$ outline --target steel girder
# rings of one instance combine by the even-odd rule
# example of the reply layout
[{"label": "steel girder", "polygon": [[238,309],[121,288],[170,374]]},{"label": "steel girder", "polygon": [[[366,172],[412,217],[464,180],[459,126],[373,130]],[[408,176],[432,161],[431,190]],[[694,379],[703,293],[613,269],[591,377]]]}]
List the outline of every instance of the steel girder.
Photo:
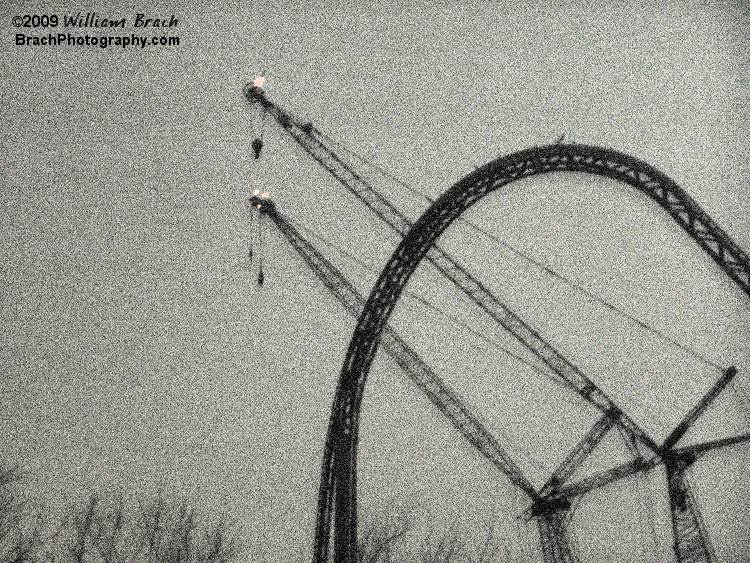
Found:
[{"label": "steel girder", "polygon": [[[335,496],[335,503],[328,503],[318,518],[330,522],[332,507],[335,511],[334,528],[334,555],[336,563],[352,563],[356,561],[356,449],[360,409],[365,382],[388,319],[408,280],[424,257],[431,256],[433,263],[470,295],[491,295],[479,281],[473,278],[458,281],[453,269],[458,264],[434,246],[435,242],[445,229],[465,211],[487,194],[518,179],[555,171],[578,171],[608,177],[628,184],[647,194],[671,215],[710,256],[750,295],[750,259],[729,237],[681,188],[665,175],[642,161],[615,151],[583,145],[553,145],[526,150],[496,160],[462,179],[435,202],[412,227],[392,256],[372,290],[352,338],[342,370],[330,420],[329,433],[334,460],[331,466],[333,474],[321,479],[321,498]],[[504,326],[526,344],[544,361],[581,395],[606,413],[617,406],[587,378],[543,341],[539,335],[502,306]],[[655,451],[660,449],[624,413],[619,423]],[[324,552],[316,548],[316,560],[320,563],[326,561],[327,547]],[[330,538],[317,538],[316,545],[320,548]]]}]

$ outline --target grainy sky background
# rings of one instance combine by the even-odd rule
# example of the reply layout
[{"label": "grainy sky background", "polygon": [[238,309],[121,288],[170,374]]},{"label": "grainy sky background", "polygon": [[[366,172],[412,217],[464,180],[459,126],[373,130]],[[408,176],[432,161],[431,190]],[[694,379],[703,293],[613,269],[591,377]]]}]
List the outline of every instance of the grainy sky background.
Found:
[{"label": "grainy sky background", "polygon": [[[397,241],[282,133],[267,124],[263,157],[254,162],[249,145],[258,130],[257,114],[242,97],[243,84],[263,72],[269,97],[433,198],[474,168],[511,151],[553,142],[565,131],[568,141],[611,147],[643,159],[672,177],[745,249],[749,249],[750,10],[744,2],[555,2],[378,2],[355,7],[346,2],[258,2],[238,4],[95,6],[100,17],[178,17],[178,48],[18,47],[10,21],[13,14],[86,12],[91,7],[17,3],[2,10],[3,107],[0,331],[3,459],[26,466],[35,495],[59,506],[92,488],[150,491],[163,482],[213,509],[224,508],[238,516],[252,541],[251,560],[302,561],[309,557],[322,448],[333,389],[354,324],[275,231],[265,237],[266,286],[258,289],[247,255],[250,223],[246,200],[254,186],[270,191],[282,213],[356,254],[375,270],[367,273],[323,247],[366,293]],[[658,207],[630,188],[598,178],[563,174],[527,180],[484,200],[466,215],[522,250],[716,362],[738,367],[737,392],[728,390],[689,439],[714,438],[748,429],[738,398],[750,396],[750,308],[745,296]],[[534,560],[534,528],[514,519],[525,504],[509,485],[464,445],[385,357],[376,363],[365,399],[360,460],[361,504],[367,514],[392,504],[416,504],[424,526],[496,524],[517,560]],[[650,430],[662,437],[720,374],[611,315],[458,224],[445,234],[443,243]],[[518,364],[408,299],[399,305],[393,323],[482,417],[535,480],[541,480],[584,431],[591,415]],[[671,557],[662,473],[640,485],[652,491],[659,542],[652,546],[636,479],[584,498],[576,518],[576,543],[590,561],[664,561]],[[691,475],[722,559],[738,562],[750,558],[748,520],[732,516],[748,504],[748,450],[747,445],[705,457]],[[512,342],[468,308],[434,273],[422,268],[409,286],[499,341]],[[390,182],[381,187],[415,219],[426,204]],[[617,463],[618,445],[605,443],[601,464]]]}]

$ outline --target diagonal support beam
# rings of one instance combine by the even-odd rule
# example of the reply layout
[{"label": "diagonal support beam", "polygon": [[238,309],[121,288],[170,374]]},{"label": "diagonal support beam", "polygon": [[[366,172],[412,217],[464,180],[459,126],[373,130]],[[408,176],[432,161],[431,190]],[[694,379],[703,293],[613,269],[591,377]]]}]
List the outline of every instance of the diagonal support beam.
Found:
[{"label": "diagonal support beam", "polygon": [[607,433],[619,420],[620,412],[618,408],[612,408],[597,421],[556,469],[544,485],[540,491],[541,496],[548,496],[566,482],[575,471],[587,458],[601,441]]},{"label": "diagonal support beam", "polygon": [[[573,497],[580,496],[619,480],[651,469],[663,463],[666,467],[670,499],[675,553],[680,563],[713,563],[717,560],[699,510],[685,477],[685,470],[701,456],[711,451],[738,444],[750,443],[750,433],[707,442],[673,450],[662,456],[655,456],[649,459],[638,458],[628,463],[602,472],[577,482],[563,485],[546,498],[547,505],[564,507]],[[532,514],[541,512],[538,503],[532,510]],[[551,525],[544,524],[548,529]]]},{"label": "diagonal support beam", "polygon": [[673,451],[678,455],[693,455],[697,458],[704,454],[716,449],[722,448],[727,446],[750,442],[750,433],[746,433],[741,435],[707,442],[676,449]]},{"label": "diagonal support beam", "polygon": [[712,387],[702,399],[693,407],[665,440],[660,449],[663,453],[671,449],[684,435],[688,431],[692,425],[705,411],[708,407],[735,376],[737,372],[736,367],[732,366],[726,370],[722,376]]},{"label": "diagonal support beam", "polygon": [[[619,480],[643,471],[647,471],[663,463],[664,458],[657,456],[646,459],[637,459],[622,465],[601,472],[576,482],[562,485],[550,498],[555,499],[564,497],[569,498],[580,496]],[[673,450],[672,454],[677,457],[692,456],[696,459],[711,451],[725,447],[750,442],[750,433],[689,446]]]},{"label": "diagonal support beam", "polygon": [[553,493],[552,498],[559,498],[563,497],[570,498],[583,495],[619,480],[641,472],[649,470],[662,463],[662,459],[657,456],[647,459],[637,459],[622,465],[601,472],[576,482],[563,485],[557,491]]}]

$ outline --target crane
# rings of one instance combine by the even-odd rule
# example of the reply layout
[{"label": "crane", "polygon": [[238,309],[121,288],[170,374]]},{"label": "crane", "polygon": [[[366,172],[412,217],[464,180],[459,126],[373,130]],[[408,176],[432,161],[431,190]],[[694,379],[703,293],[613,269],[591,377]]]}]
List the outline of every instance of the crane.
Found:
[{"label": "crane", "polygon": [[[507,463],[498,466],[534,501],[530,512],[538,518],[545,561],[574,561],[564,534],[564,511],[570,508],[570,499],[618,479],[664,464],[667,470],[675,538],[675,551],[680,561],[686,560],[686,553],[702,552],[699,561],[713,561],[714,557],[684,476],[685,471],[694,461],[697,452],[674,448],[675,444],[734,374],[733,368],[727,369],[710,395],[679,424],[662,445],[657,444],[607,397],[596,385],[496,298],[481,283],[437,245],[427,251],[427,258],[474,302],[541,359],[569,386],[601,411],[602,415],[539,491],[532,494]],[[642,184],[651,197],[658,200],[708,253],[746,292],[750,294],[750,273],[747,256],[681,189],[659,177],[652,177],[631,166],[607,160],[606,155],[581,158],[565,154],[565,145],[560,145],[559,155],[551,157],[540,171],[555,169],[581,169],[614,177],[631,184]],[[247,87],[244,94],[249,101],[257,103],[314,159],[391,228],[404,237],[413,225],[398,209],[352,168],[324,141],[324,137],[312,124],[299,121],[268,100],[259,87]],[[614,426],[620,427],[632,443],[637,454],[635,460],[623,466],[609,470],[587,482],[566,484],[567,480]],[[322,477],[316,552],[320,562],[327,549],[320,546],[320,538],[328,535],[329,522],[321,522],[320,514],[330,511],[333,482]],[[332,464],[334,455],[330,437],[334,422],[333,417],[327,441],[324,466]],[[706,446],[701,452],[745,441],[747,436]],[[529,162],[520,162],[512,178],[528,175]],[[653,456],[647,460],[642,458],[637,443],[646,447]],[[384,341],[390,338],[386,328]]]},{"label": "crane", "polygon": [[[606,416],[614,417],[614,423],[619,425],[654,452],[658,451],[658,445],[642,428],[625,413],[593,382],[531,327],[492,294],[484,284],[469,272],[436,244],[428,251],[427,258],[441,273],[458,287],[465,295],[538,357],[567,385]],[[323,139],[321,134],[311,123],[298,120],[269,100],[261,88],[249,85],[245,89],[245,97],[252,103],[258,104],[316,161],[377,216],[401,236],[405,236],[412,226],[412,222],[390,201],[371,185],[362,175],[351,168]]]},{"label": "crane", "polygon": [[[457,395],[399,335],[390,325],[385,331],[382,344],[385,351],[393,358],[406,374],[470,444],[485,458],[507,476],[511,483],[521,490],[535,503],[545,503],[544,499],[506,451],[500,445],[495,438]],[[251,206],[267,216],[328,290],[354,318],[358,318],[365,304],[365,298],[337,268],[279,212],[272,200],[254,196],[250,198]],[[333,462],[333,442],[329,439],[326,444],[324,459]],[[545,535],[553,532],[545,527],[545,519],[540,519],[540,534]],[[316,536],[328,535],[328,530],[318,530]]]},{"label": "crane", "polygon": [[[500,445],[476,415],[472,413],[460,398],[405,341],[391,326],[387,328],[383,343],[384,349],[427,397],[454,426],[469,443],[473,446],[488,460],[505,474],[513,484],[534,500],[542,500],[535,488],[510,456]],[[336,266],[335,266],[278,211],[273,201],[254,196],[249,200],[252,206],[268,217],[321,282],[355,319],[360,315],[365,303],[365,298]]]},{"label": "crane", "polygon": [[[667,471],[676,550],[682,554],[679,561],[716,561],[699,510],[683,474],[701,456],[713,450],[749,441],[750,434],[679,448],[673,447],[736,375],[736,368],[729,368],[704,397],[680,422],[661,445],[662,454],[645,459],[639,453],[633,461],[572,483],[567,482],[574,470],[600,440],[601,436],[613,427],[614,416],[603,416],[582,439],[538,491],[534,487],[511,457],[461,399],[398,334],[390,325],[383,336],[383,348],[425,395],[480,454],[507,476],[511,483],[526,494],[532,503],[526,514],[537,519],[541,545],[546,561],[562,562],[577,561],[566,539],[565,514],[574,499],[621,479],[664,465]],[[253,196],[249,202],[270,220],[322,283],[354,318],[360,314],[366,300],[341,271],[289,222],[270,199]],[[324,457],[332,458],[330,440]],[[694,559],[695,553],[705,553],[704,559]]]}]

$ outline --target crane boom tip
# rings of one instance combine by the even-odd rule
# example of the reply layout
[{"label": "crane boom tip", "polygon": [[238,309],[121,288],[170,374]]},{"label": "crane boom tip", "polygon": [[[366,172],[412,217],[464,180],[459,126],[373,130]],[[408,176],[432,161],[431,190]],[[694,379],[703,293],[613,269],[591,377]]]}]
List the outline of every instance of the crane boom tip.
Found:
[{"label": "crane boom tip", "polygon": [[262,88],[249,83],[245,86],[244,91],[245,97],[252,102],[261,100],[264,96],[263,95]]}]

